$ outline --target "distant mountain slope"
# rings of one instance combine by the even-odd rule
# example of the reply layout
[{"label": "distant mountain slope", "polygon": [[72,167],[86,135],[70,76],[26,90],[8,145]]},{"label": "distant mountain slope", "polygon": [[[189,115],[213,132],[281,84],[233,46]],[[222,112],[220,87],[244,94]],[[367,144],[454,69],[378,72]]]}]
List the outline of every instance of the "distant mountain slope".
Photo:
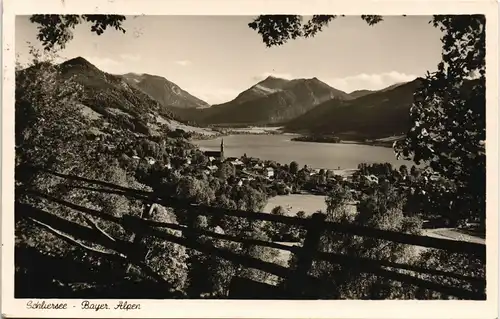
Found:
[{"label": "distant mountain slope", "polygon": [[409,110],[413,100],[413,95],[421,83],[421,78],[407,83],[395,85],[385,89],[364,95],[352,100],[333,100],[323,103],[301,116],[289,122],[286,126],[286,130],[297,132],[322,133],[331,133],[354,138],[378,138],[387,136],[404,134],[409,129]]},{"label": "distant mountain slope", "polygon": [[362,89],[360,90],[356,90],[350,93],[349,94],[350,97],[354,99],[357,98],[370,94],[375,92],[377,91],[372,90]]},{"label": "distant mountain slope", "polygon": [[230,105],[241,104],[251,100],[253,100],[267,96],[282,90],[290,81],[290,80],[283,79],[271,76],[270,76],[265,79],[259,82],[248,89],[240,93],[237,97],[230,101],[222,104],[215,105],[215,107],[221,107],[226,105]]},{"label": "distant mountain slope", "polygon": [[204,112],[197,121],[207,124],[235,124],[262,125],[282,123],[290,120],[305,113],[324,101],[332,99],[349,99],[349,95],[342,91],[333,88],[322,82],[316,78],[288,80],[272,77],[268,77],[237,96],[234,100],[220,105],[216,105],[209,109],[202,111]]},{"label": "distant mountain slope", "polygon": [[127,74],[122,75],[132,86],[136,86],[156,100],[163,106],[169,108],[192,108],[209,107],[208,103],[194,96],[182,89],[177,85],[161,76],[146,74],[127,73]]},{"label": "distant mountain slope", "polygon": [[[93,128],[88,128],[95,132],[125,130],[135,134],[154,135],[161,134],[162,129],[174,129],[182,126],[188,130],[190,127],[179,123],[171,111],[161,106],[159,102],[138,88],[128,83],[123,77],[110,74],[102,71],[81,56],[59,64],[61,75],[64,79],[71,79],[82,86],[83,94],[80,101],[80,108],[83,114],[92,119],[98,120]],[[28,74],[24,69],[21,73]],[[193,128],[193,132],[200,129]]]}]

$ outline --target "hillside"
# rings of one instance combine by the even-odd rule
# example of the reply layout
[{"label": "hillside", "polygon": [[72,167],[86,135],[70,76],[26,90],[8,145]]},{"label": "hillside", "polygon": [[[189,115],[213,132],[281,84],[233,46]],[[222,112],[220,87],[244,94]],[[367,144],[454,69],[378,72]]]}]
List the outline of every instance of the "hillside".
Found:
[{"label": "hillside", "polygon": [[237,97],[230,101],[220,104],[214,106],[217,107],[223,107],[229,105],[242,104],[248,101],[257,99],[268,96],[281,90],[285,88],[290,82],[290,80],[283,79],[271,76],[270,76],[265,79],[259,82],[248,89],[240,93]]},{"label": "hillside", "polygon": [[332,99],[349,99],[349,95],[344,92],[333,88],[322,82],[316,78],[288,80],[273,77],[269,77],[240,94],[233,100],[224,104],[216,105],[209,109],[203,110],[203,114],[194,120],[205,124],[232,124],[263,125],[283,123],[303,114],[310,110],[322,102]]},{"label": "hillside", "polygon": [[350,97],[354,99],[357,98],[370,94],[376,92],[372,90],[362,89],[360,90],[356,90],[350,93],[349,94]]},{"label": "hillside", "polygon": [[286,126],[286,130],[294,132],[323,133],[334,133],[345,138],[361,139],[368,138],[377,138],[394,135],[401,135],[409,129],[409,110],[413,100],[413,94],[421,83],[421,78],[407,83],[393,86],[386,89],[367,94],[351,100],[333,100],[323,103],[301,116],[289,122]]},{"label": "hillside", "polygon": [[62,78],[71,79],[81,85],[84,93],[80,101],[80,108],[85,116],[95,119],[101,119],[99,127],[95,127],[98,131],[111,128],[120,130],[124,129],[137,134],[152,135],[159,135],[164,129],[173,130],[181,126],[186,130],[203,133],[199,128],[191,127],[182,124],[175,120],[175,116],[170,109],[164,107],[156,100],[142,90],[126,81],[123,77],[110,74],[102,71],[82,57],[78,57],[64,62],[59,65]]},{"label": "hillside", "polygon": [[142,74],[128,73],[123,75],[122,75],[131,85],[141,89],[143,91],[159,102],[162,106],[170,109],[175,108],[200,108],[209,107],[208,103],[190,94],[174,83],[160,76],[147,74]]}]

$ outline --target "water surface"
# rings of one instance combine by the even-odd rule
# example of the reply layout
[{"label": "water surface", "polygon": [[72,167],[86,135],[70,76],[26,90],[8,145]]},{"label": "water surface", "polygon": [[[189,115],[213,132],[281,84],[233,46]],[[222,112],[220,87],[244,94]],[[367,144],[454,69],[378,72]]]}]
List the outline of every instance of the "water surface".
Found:
[{"label": "water surface", "polygon": [[[358,164],[363,163],[383,163],[388,162],[398,167],[403,164],[410,166],[415,163],[402,160],[397,160],[392,148],[357,144],[335,144],[291,141],[291,139],[297,135],[287,134],[281,135],[232,135],[223,137],[225,146],[224,151],[226,157],[240,157],[245,154],[249,157],[254,157],[266,160],[272,160],[284,164],[288,164],[295,160],[300,166],[307,165],[314,168],[337,169],[348,169],[357,168]],[[204,150],[220,150],[221,137],[216,139],[195,141],[194,143]]]}]

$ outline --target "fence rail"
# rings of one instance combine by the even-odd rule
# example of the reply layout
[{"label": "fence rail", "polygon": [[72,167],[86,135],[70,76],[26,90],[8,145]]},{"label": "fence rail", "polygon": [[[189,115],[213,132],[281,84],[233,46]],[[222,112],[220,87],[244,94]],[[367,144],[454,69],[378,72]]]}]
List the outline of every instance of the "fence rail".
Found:
[{"label": "fence rail", "polygon": [[[457,253],[464,253],[484,261],[486,257],[486,247],[482,244],[457,241],[400,233],[360,226],[327,222],[324,215],[317,213],[306,219],[286,216],[280,216],[257,212],[224,209],[202,205],[198,205],[172,198],[160,198],[154,194],[130,189],[98,181],[93,181],[75,177],[75,179],[104,187],[100,189],[77,186],[85,189],[118,194],[152,204],[151,208],[140,217],[136,217],[125,214],[121,217],[112,216],[99,211],[87,208],[41,193],[29,192],[30,195],[40,197],[70,208],[83,214],[118,224],[134,234],[129,241],[111,238],[95,227],[88,227],[66,220],[48,212],[23,204],[16,203],[16,217],[26,218],[57,234],[71,234],[72,237],[98,244],[116,253],[108,255],[138,266],[148,275],[158,281],[163,281],[162,277],[154,273],[145,263],[146,252],[140,241],[145,236],[152,236],[239,264],[245,267],[257,269],[289,280],[288,291],[290,298],[315,298],[307,293],[309,287],[322,287],[330,291],[336,291],[335,283],[322,280],[308,274],[315,259],[345,266],[355,264],[358,271],[388,278],[392,280],[464,299],[485,300],[485,293],[454,287],[416,277],[404,272],[411,272],[452,278],[466,281],[477,287],[486,287],[485,279],[434,269],[428,269],[413,265],[342,254],[317,251],[322,234],[331,232],[349,235],[368,237],[409,245],[440,249]],[[274,242],[218,233],[204,229],[196,229],[184,225],[154,221],[148,219],[156,204],[183,210],[188,214],[225,217],[236,217],[252,221],[258,220],[301,227],[307,231],[303,246],[289,246]],[[293,269],[248,256],[241,255],[197,240],[200,235],[217,239],[289,251],[297,256],[297,264]],[[166,232],[160,228],[167,228],[181,231],[183,236],[176,236]],[[190,234],[196,236],[184,236]]]}]

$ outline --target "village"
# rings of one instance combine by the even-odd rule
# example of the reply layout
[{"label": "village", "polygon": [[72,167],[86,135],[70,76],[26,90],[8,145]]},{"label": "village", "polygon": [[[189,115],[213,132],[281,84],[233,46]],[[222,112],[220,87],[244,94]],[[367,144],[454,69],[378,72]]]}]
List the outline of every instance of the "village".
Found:
[{"label": "village", "polygon": [[[250,157],[245,154],[240,157],[226,157],[224,153],[224,142],[222,139],[219,151],[189,152],[183,158],[173,157],[168,160],[147,156],[140,156],[136,154],[129,157],[132,161],[145,163],[149,166],[156,166],[161,165],[162,169],[184,173],[189,172],[197,175],[212,176],[224,179],[230,184],[240,186],[247,184],[264,184],[270,196],[306,193],[320,195],[326,195],[332,186],[341,182],[350,182],[356,169],[342,170],[343,175],[337,174],[332,170],[320,168],[312,168],[305,165],[300,168],[298,163],[283,164],[273,161]],[[368,176],[369,181],[378,183],[377,176]]]}]

